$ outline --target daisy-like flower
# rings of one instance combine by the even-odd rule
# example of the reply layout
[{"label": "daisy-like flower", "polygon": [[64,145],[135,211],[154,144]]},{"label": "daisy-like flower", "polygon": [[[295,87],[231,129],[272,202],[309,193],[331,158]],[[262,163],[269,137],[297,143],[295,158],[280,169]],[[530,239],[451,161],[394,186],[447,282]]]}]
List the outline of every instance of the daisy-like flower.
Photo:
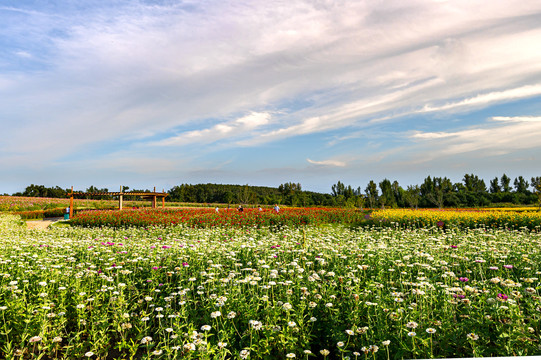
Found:
[{"label": "daisy-like flower", "polygon": [[239,354],[242,359],[247,359],[249,357],[250,353],[250,351],[245,349],[241,350],[240,354]]},{"label": "daisy-like flower", "polygon": [[354,335],[354,331],[349,329],[345,330],[345,332],[349,335]]},{"label": "daisy-like flower", "polygon": [[391,342],[390,340],[384,340],[386,341],[382,341],[382,345],[385,346],[389,346]]},{"label": "daisy-like flower", "polygon": [[416,336],[416,332],[411,331],[410,333],[409,331],[407,335],[411,337],[412,337]]},{"label": "daisy-like flower", "polygon": [[432,328],[427,328],[426,331],[427,333],[432,334],[436,333],[436,329]]},{"label": "daisy-like flower", "polygon": [[152,337],[148,336],[144,337],[141,340],[141,344],[146,344],[152,342]]},{"label": "daisy-like flower", "polygon": [[187,343],[183,345],[184,349],[191,351],[195,351],[196,349],[196,348],[195,344],[191,343]]},{"label": "daisy-like flower", "polygon": [[337,343],[337,347],[341,348],[342,347],[346,344],[345,343],[341,341]]},{"label": "daisy-like flower", "polygon": [[217,344],[220,349],[224,348],[228,345],[227,344],[226,342],[218,342],[218,344]]},{"label": "daisy-like flower", "polygon": [[228,313],[227,317],[228,319],[232,319],[236,317],[236,312],[232,311]]},{"label": "daisy-like flower", "polygon": [[406,326],[408,328],[414,329],[418,327],[418,323],[414,322],[415,321],[411,321],[407,323]]},{"label": "daisy-like flower", "polygon": [[469,333],[468,335],[467,333],[467,338],[471,340],[475,341],[479,339],[479,336],[477,334],[473,333]]},{"label": "daisy-like flower", "polygon": [[297,356],[293,353],[289,353],[285,356],[288,358],[294,358]]},{"label": "daisy-like flower", "polygon": [[202,329],[200,330],[207,331],[211,330],[211,326],[209,325],[204,325],[200,328]]},{"label": "daisy-like flower", "polygon": [[289,321],[288,324],[289,327],[295,327],[297,324],[293,321]]},{"label": "daisy-like flower", "polygon": [[320,350],[321,355],[326,356],[330,354],[330,351],[326,349],[321,349],[323,350]]},{"label": "daisy-like flower", "polygon": [[216,311],[211,313],[211,318],[216,318],[221,316],[222,315],[220,311]]},{"label": "daisy-like flower", "polygon": [[153,355],[158,356],[162,354],[164,352],[161,350],[156,350],[152,352]]},{"label": "daisy-like flower", "polygon": [[85,354],[86,357],[91,357],[95,354],[91,351],[87,352]]},{"label": "daisy-like flower", "polygon": [[62,337],[56,336],[58,337],[54,337],[52,340],[53,343],[57,343],[62,342]]},{"label": "daisy-like flower", "polygon": [[43,339],[39,336],[36,336],[32,337],[28,340],[32,343],[37,342],[39,342]]}]

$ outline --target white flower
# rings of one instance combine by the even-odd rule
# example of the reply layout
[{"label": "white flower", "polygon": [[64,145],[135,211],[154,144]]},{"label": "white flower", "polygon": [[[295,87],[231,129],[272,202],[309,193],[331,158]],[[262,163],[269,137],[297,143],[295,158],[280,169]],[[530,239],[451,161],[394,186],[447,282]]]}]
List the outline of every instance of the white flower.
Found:
[{"label": "white flower", "polygon": [[236,312],[232,311],[230,312],[229,312],[227,316],[229,318],[227,319],[232,319],[236,317]]},{"label": "white flower", "polygon": [[289,321],[288,324],[289,327],[295,327],[297,324],[293,321]]},{"label": "white flower", "polygon": [[426,331],[427,333],[432,334],[436,333],[436,329],[432,328],[427,328]]},{"label": "white flower", "polygon": [[410,333],[409,331],[407,335],[411,337],[417,336],[416,335],[416,333],[412,331]]},{"label": "white flower", "polygon": [[249,357],[250,353],[250,351],[245,349],[241,350],[240,354],[239,354],[242,359],[247,359]]},{"label": "white flower", "polygon": [[218,344],[217,344],[220,349],[224,348],[228,345],[227,344],[226,342],[218,342]]},{"label": "white flower", "polygon": [[183,345],[184,349],[192,351],[196,350],[196,348],[195,344],[191,343],[187,343]]},{"label": "white flower", "polygon": [[292,309],[292,305],[289,303],[284,303],[282,306],[284,310],[290,310]]},{"label": "white flower", "polygon": [[418,327],[418,324],[416,322],[412,321],[411,321],[407,323],[406,326],[407,328],[411,328],[414,329]]},{"label": "white flower", "polygon": [[173,332],[174,330],[171,328],[166,328],[165,331],[169,333]]},{"label": "white flower", "polygon": [[32,343],[35,342],[39,342],[43,339],[39,336],[33,336],[35,337],[31,337],[29,341]]},{"label": "white flower", "polygon": [[204,325],[200,328],[202,329],[200,330],[207,331],[211,330],[211,326],[209,325]]},{"label": "white flower", "polygon": [[152,342],[152,337],[148,336],[147,336],[143,338],[142,337],[141,344],[146,344],[150,342]]},{"label": "white flower", "polygon": [[152,352],[153,355],[158,356],[162,354],[164,352],[161,350],[156,350]]},{"label": "white flower", "polygon": [[382,345],[387,346],[389,346],[391,342],[390,340],[384,340],[386,341],[382,341]]},{"label": "white flower", "polygon": [[62,337],[57,336],[58,337],[54,337],[52,340],[52,342],[57,343],[62,341]]},{"label": "white flower", "polygon": [[285,356],[288,358],[294,358],[297,356],[293,353],[289,353]]},{"label": "white flower", "polygon": [[354,331],[349,329],[345,330],[345,332],[349,335],[354,335]]},{"label": "white flower", "polygon": [[95,354],[91,351],[87,352],[85,354],[86,357],[91,357]]},{"label": "white flower", "polygon": [[326,356],[330,354],[330,351],[326,349],[322,349],[321,351],[320,349],[320,353],[324,356]]},{"label": "white flower", "polygon": [[216,318],[221,316],[222,315],[220,311],[216,311],[211,313],[211,318]]},{"label": "white flower", "polygon": [[339,347],[343,347],[345,344],[345,343],[341,341],[337,343],[338,348]]}]

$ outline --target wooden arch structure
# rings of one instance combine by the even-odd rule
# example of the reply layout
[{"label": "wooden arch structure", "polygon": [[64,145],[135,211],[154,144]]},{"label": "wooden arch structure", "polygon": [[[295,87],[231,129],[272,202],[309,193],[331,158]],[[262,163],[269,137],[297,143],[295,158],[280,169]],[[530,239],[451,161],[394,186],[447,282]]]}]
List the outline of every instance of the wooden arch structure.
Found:
[{"label": "wooden arch structure", "polygon": [[162,190],[162,192],[156,192],[155,186],[153,192],[122,192],[122,185],[119,192],[96,192],[92,193],[78,192],[73,192],[73,185],[71,188],[71,192],[68,194],[70,198],[70,220],[73,216],[73,203],[74,197],[81,196],[118,196],[119,202],[119,210],[123,210],[123,196],[140,196],[144,199],[151,200],[152,208],[157,208],[157,199],[160,198],[162,199],[162,208],[165,208],[165,199],[169,194]]}]

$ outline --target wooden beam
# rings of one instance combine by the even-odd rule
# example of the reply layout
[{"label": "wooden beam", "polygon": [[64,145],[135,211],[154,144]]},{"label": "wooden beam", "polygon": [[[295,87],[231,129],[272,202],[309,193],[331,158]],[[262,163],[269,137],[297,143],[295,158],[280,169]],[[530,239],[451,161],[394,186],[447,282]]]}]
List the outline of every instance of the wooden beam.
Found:
[{"label": "wooden beam", "polygon": [[73,215],[73,206],[74,202],[73,191],[73,186],[71,186],[70,200],[69,213],[69,219],[72,219]]},{"label": "wooden beam", "polygon": [[119,210],[122,210],[123,208],[123,200],[122,185],[120,186],[119,199]]}]

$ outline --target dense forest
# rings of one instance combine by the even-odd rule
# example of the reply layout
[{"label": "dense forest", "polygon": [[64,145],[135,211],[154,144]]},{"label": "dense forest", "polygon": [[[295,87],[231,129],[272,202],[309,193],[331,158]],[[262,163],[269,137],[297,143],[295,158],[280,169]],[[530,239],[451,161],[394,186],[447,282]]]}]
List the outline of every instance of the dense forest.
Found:
[{"label": "dense forest", "polygon": [[[410,185],[405,188],[399,185],[398,181],[383,180],[377,183],[371,179],[364,189],[347,185],[339,181],[331,187],[331,193],[321,193],[302,190],[301,184],[292,182],[281,184],[278,188],[246,185],[202,184],[181,184],[168,190],[167,202],[176,202],[263,205],[281,204],[295,206],[330,206],[384,208],[472,207],[495,206],[509,204],[521,205],[541,204],[541,177],[533,177],[528,181],[520,175],[513,180],[504,174],[491,180],[487,186],[484,180],[473,174],[465,174],[462,182],[454,183],[446,177],[426,177],[421,185]],[[21,193],[16,193],[12,196],[49,197],[66,197],[70,189],[63,189],[57,186],[53,188],[31,184]],[[92,186],[84,192],[107,192],[108,188],[100,189]],[[88,196],[86,198],[107,199],[107,196]],[[148,192],[151,190],[130,190],[138,192]],[[129,187],[123,187],[123,191],[130,191]]]}]

